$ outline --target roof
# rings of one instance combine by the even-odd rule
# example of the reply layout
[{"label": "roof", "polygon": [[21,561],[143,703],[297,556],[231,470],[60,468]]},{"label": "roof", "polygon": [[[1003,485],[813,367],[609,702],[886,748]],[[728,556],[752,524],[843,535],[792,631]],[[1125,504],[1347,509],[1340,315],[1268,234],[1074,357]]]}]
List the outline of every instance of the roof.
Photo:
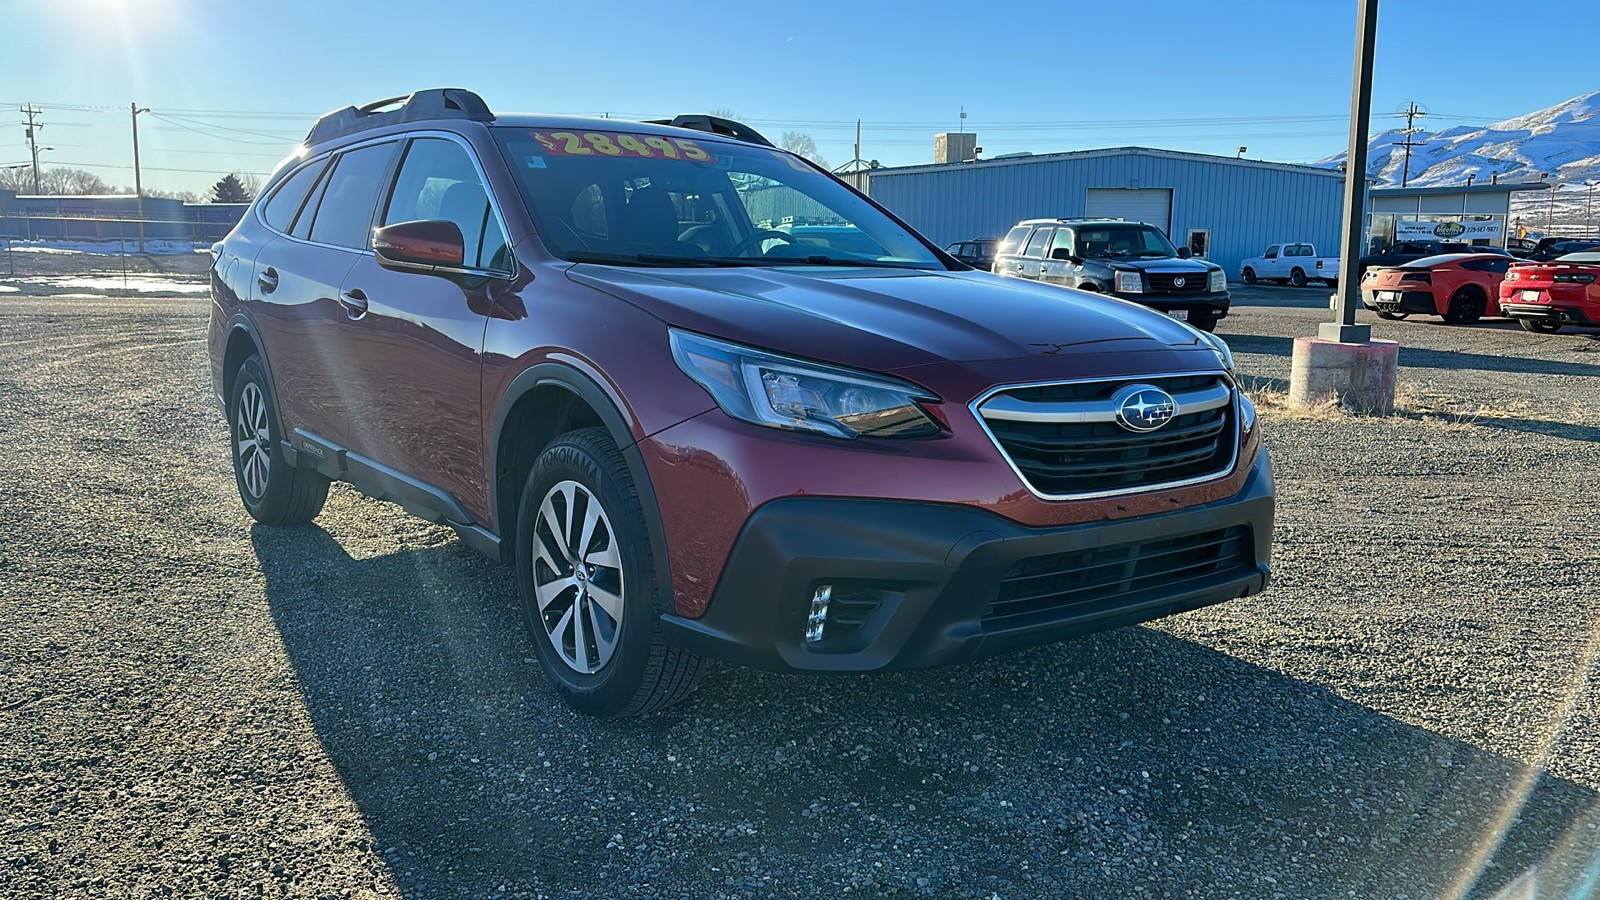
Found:
[{"label": "roof", "polygon": [[1550,190],[1551,184],[1544,182],[1531,183],[1499,183],[1445,186],[1439,187],[1402,187],[1370,188],[1370,194],[1375,197],[1434,196],[1441,195],[1476,193],[1507,193],[1521,191]]},{"label": "roof", "polygon": [[1218,155],[1140,147],[1117,147],[1052,153],[1018,157],[995,158],[962,163],[926,164],[898,167],[882,167],[870,170],[870,177],[966,169],[1038,164],[1043,162],[1062,161],[1124,155],[1131,155],[1292,172],[1343,180],[1343,173],[1336,170],[1314,166],[1230,157]]}]

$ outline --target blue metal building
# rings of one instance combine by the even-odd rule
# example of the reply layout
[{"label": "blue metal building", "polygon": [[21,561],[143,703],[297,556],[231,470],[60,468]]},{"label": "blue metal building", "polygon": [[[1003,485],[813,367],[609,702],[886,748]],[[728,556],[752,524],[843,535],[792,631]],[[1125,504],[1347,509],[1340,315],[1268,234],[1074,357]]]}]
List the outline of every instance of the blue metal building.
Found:
[{"label": "blue metal building", "polygon": [[1163,228],[1176,243],[1220,264],[1235,278],[1240,260],[1257,255],[1271,243],[1295,241],[1316,243],[1319,252],[1336,256],[1342,219],[1343,174],[1331,169],[1156,149],[1130,147],[982,160],[974,162],[873,169],[868,176],[868,194],[940,245],[964,239],[1000,237],[1019,220],[1042,217],[1106,216],[1145,221]]}]

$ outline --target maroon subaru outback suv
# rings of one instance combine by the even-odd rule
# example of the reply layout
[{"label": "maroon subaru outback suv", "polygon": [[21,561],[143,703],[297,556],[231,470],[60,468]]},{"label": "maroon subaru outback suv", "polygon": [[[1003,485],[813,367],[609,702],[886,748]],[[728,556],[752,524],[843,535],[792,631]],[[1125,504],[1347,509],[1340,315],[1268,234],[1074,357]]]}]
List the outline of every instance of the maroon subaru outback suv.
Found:
[{"label": "maroon subaru outback suv", "polygon": [[213,255],[210,357],[215,390],[227,408],[238,491],[251,516],[266,524],[306,523],[320,512],[332,479],[454,529],[468,545],[516,567],[525,624],[554,688],[575,710],[601,717],[652,711],[690,693],[708,656],[778,671],[866,672],[960,662],[1251,595],[1266,586],[1273,514],[1272,477],[1252,404],[1238,389],[1223,341],[1130,302],[991,276],[960,264],[866,197],[739,123],[703,115],[646,123],[493,113],[475,93],[447,88],[324,115]]}]

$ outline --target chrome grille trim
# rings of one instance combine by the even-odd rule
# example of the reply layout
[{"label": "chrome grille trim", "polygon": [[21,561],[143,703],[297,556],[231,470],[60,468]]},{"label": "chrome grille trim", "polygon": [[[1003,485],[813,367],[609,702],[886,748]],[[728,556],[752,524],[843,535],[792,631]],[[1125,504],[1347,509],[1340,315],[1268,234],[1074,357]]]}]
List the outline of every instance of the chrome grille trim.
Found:
[{"label": "chrome grille trim", "polygon": [[[1110,400],[1081,403],[1045,403],[1025,401],[1002,394],[982,404],[981,415],[984,419],[1032,422],[1069,423],[1116,421],[1118,409]],[[1225,384],[1206,390],[1172,395],[1176,405],[1174,417],[1214,409],[1228,404],[1232,399],[1232,390]],[[1127,379],[1128,384],[1139,384],[1142,379]],[[1009,390],[1021,386],[1011,386],[1001,390]]]},{"label": "chrome grille trim", "polygon": [[[1221,370],[1207,370],[1059,380],[1006,384],[990,388],[968,404],[968,409],[1022,485],[1036,498],[1049,501],[1088,500],[1166,490],[1217,481],[1231,476],[1237,470],[1241,440],[1239,429],[1238,388],[1229,374]],[[1135,384],[1169,378],[1191,378],[1198,376],[1214,377],[1228,386],[1228,396],[1222,403],[1188,409],[1184,412],[1201,412],[1232,404],[1231,419],[1233,426],[1229,462],[1218,471],[1191,478],[1114,490],[1056,494],[1039,490],[1021,470],[985,418],[983,408],[997,396],[1013,390],[1083,384]],[[1015,401],[1028,408],[1048,407],[1056,415],[1070,415],[1071,411],[1055,408],[1086,404],[1033,403],[1026,401]],[[1065,423],[1103,420],[1063,418],[1039,419],[1014,419],[1010,421]],[[1185,399],[1212,393],[1208,390],[1184,393]],[[1209,397],[1204,396],[1196,399],[1204,403]],[[997,421],[1006,421],[1002,416],[996,416]]]}]

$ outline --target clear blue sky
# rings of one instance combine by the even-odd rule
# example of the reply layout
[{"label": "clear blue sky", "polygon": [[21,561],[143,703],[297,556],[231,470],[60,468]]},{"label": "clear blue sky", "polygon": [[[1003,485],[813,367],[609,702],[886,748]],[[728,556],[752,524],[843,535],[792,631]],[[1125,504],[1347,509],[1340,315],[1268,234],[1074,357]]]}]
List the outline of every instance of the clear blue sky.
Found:
[{"label": "clear blue sky", "polygon": [[[0,165],[28,160],[17,103],[43,106],[43,163],[87,167],[114,184],[132,184],[129,102],[155,110],[140,119],[145,184],[154,188],[202,191],[226,171],[267,172],[305,132],[316,113],[421,87],[458,86],[476,89],[495,109],[647,116],[716,109],[734,111],[775,139],[786,130],[808,131],[833,166],[851,159],[855,119],[864,120],[864,156],[891,165],[931,161],[933,133],[956,129],[963,104],[987,156],[1134,144],[1232,155],[1243,144],[1255,158],[1307,162],[1345,149],[1356,0],[1164,0],[999,4],[970,2],[728,2],[717,0],[459,2],[307,0],[0,0]],[[1520,7],[1501,0],[1382,0],[1379,18],[1374,131],[1394,125],[1390,114],[1414,98],[1433,112],[1428,126],[1481,125],[1600,89],[1600,65],[1559,38],[1563,27],[1594,24],[1594,0],[1558,0]]]}]

